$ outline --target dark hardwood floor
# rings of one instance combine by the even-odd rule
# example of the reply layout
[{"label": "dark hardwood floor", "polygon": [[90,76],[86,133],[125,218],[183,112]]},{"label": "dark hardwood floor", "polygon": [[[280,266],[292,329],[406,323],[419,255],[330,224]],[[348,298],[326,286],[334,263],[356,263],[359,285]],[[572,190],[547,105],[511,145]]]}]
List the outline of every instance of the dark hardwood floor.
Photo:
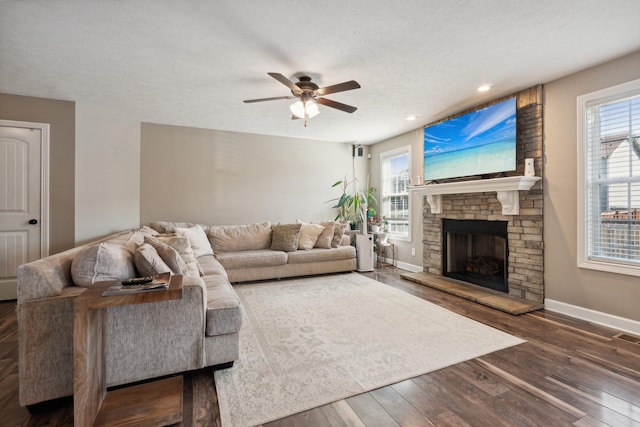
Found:
[{"label": "dark hardwood floor", "polygon": [[[640,426],[640,345],[616,337],[617,331],[543,310],[518,316],[514,316],[426,287],[400,279],[397,270],[379,270],[365,275],[483,323],[525,339],[526,343],[379,389],[288,417],[265,425],[269,427],[300,426],[448,426]],[[15,302],[0,303],[0,426],[72,426],[73,420],[71,403],[65,403],[57,409],[34,416],[18,405],[18,350]],[[215,388],[210,369],[185,374],[185,412],[183,425],[219,426]]]}]

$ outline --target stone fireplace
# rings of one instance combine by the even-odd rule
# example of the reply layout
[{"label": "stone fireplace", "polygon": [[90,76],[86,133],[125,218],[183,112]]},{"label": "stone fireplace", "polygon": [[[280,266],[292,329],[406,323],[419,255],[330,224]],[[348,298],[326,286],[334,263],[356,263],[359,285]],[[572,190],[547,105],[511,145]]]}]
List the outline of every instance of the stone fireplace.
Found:
[{"label": "stone fireplace", "polygon": [[[500,282],[496,287],[486,286],[533,303],[542,303],[544,299],[543,218],[543,175],[542,86],[536,87],[517,93],[517,170],[493,176],[469,177],[462,181],[451,180],[413,188],[415,193],[423,196],[423,272],[428,275],[449,277],[475,283],[459,274],[461,270],[471,270],[470,276],[482,276],[480,286]],[[451,237],[447,227],[451,221],[483,221],[484,229],[499,230],[492,234],[507,235],[501,240],[478,235],[493,233],[471,232],[475,237]],[[525,158],[534,158],[536,177],[523,177]],[[451,263],[452,244],[462,246],[457,249],[465,260],[462,264]]]}]

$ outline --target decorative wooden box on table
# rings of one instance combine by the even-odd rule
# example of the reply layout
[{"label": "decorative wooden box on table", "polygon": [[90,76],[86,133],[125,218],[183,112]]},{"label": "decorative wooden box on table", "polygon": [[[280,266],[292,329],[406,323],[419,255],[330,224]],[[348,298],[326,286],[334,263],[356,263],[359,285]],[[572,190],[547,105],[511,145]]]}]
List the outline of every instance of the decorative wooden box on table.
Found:
[{"label": "decorative wooden box on table", "polygon": [[158,276],[153,280],[165,280],[170,283],[167,289],[117,295],[103,296],[103,292],[118,282],[114,281],[96,283],[75,299],[74,314],[74,426],[79,427],[104,425],[117,426],[134,425],[163,425],[176,423],[182,421],[183,401],[183,378],[178,376],[118,389],[107,392],[106,385],[103,326],[105,317],[105,309],[111,307],[182,299],[182,275],[170,276],[167,272],[166,276]]}]

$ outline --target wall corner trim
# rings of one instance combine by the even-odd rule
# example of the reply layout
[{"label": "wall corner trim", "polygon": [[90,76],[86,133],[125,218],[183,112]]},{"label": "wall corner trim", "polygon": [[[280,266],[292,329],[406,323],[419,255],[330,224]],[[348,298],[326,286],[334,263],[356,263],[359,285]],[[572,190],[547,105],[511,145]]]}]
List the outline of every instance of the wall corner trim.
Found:
[{"label": "wall corner trim", "polygon": [[610,314],[589,309],[546,298],[544,302],[546,310],[555,312],[573,317],[600,325],[616,329],[636,335],[640,335],[640,322]]}]

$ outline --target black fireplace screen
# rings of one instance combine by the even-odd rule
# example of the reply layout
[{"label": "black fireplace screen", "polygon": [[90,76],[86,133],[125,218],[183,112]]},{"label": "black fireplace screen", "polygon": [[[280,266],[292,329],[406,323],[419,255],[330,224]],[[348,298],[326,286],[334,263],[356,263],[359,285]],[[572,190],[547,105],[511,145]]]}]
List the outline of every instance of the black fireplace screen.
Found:
[{"label": "black fireplace screen", "polygon": [[503,292],[508,292],[507,270],[508,255],[507,232],[507,221],[456,220],[443,219],[443,275]]}]

